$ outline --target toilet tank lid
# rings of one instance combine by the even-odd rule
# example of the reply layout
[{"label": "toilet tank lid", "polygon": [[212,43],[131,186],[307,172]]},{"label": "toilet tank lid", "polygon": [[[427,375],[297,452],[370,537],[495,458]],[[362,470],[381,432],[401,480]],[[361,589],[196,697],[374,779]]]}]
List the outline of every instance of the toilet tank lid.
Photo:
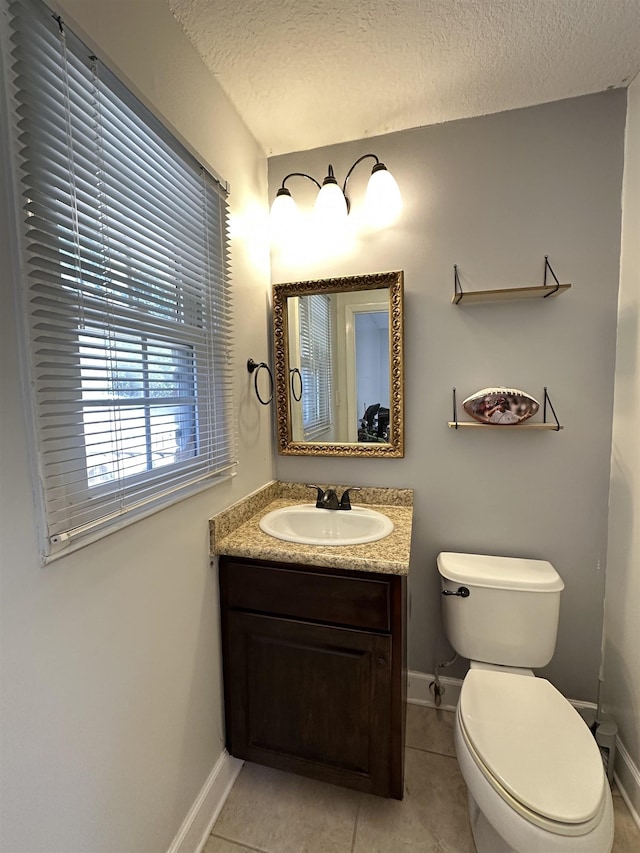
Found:
[{"label": "toilet tank lid", "polygon": [[551,563],[547,561],[450,552],[441,552],[437,559],[438,570],[441,576],[453,582],[472,586],[513,590],[547,592],[560,592],[564,587],[564,583]]}]

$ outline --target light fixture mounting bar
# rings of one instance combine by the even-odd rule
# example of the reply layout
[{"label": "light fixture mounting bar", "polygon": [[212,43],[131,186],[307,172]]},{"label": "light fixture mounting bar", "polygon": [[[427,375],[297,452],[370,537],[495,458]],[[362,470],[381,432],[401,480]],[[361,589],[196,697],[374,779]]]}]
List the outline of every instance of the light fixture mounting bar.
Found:
[{"label": "light fixture mounting bar", "polygon": [[343,186],[343,193],[346,198],[346,190],[348,181],[352,173],[357,165],[364,160],[368,158],[372,158],[376,161],[376,165],[380,164],[380,160],[376,155],[372,153],[367,154],[363,155],[355,161],[348,171],[345,178]]},{"label": "light fixture mounting bar", "polygon": [[294,172],[284,176],[286,177],[282,180],[281,189],[286,189],[285,185],[288,180],[293,177],[302,177],[306,178],[311,181],[320,189],[321,187],[320,183],[316,179],[306,173]]}]

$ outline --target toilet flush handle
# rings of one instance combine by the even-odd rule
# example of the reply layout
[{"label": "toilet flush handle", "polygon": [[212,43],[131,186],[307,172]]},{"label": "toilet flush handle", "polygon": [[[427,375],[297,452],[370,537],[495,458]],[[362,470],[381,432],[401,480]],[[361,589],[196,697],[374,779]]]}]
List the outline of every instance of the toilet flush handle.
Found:
[{"label": "toilet flush handle", "polygon": [[447,590],[442,590],[442,595],[453,596],[459,596],[464,598],[469,597],[470,593],[469,589],[464,586],[460,586],[457,591]]}]

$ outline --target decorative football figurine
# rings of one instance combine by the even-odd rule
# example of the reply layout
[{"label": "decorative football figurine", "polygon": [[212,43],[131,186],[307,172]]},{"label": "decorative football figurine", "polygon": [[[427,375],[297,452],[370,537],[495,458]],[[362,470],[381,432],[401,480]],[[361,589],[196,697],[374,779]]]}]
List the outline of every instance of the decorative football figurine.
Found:
[{"label": "decorative football figurine", "polygon": [[539,409],[539,402],[521,390],[510,388],[498,387],[496,388],[487,388],[477,392],[464,400],[462,405],[467,414],[481,423],[499,425],[516,425],[525,421],[537,413]]}]

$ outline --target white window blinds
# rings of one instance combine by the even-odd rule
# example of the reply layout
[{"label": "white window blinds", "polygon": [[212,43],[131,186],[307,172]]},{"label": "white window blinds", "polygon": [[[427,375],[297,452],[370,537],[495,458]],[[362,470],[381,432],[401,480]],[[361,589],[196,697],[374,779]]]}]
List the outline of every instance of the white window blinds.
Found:
[{"label": "white window blinds", "polygon": [[24,296],[40,488],[49,554],[78,539],[161,505],[231,470],[235,455],[230,372],[231,314],[225,191],[40,0],[18,0],[9,4],[12,71],[10,98],[17,163],[17,195],[23,238]]},{"label": "white window blinds", "polygon": [[302,377],[302,408],[303,432],[305,440],[316,438],[329,430],[333,423],[332,400],[332,374],[331,343],[332,333],[330,297],[324,294],[307,295],[299,298],[300,358],[300,370]]}]

